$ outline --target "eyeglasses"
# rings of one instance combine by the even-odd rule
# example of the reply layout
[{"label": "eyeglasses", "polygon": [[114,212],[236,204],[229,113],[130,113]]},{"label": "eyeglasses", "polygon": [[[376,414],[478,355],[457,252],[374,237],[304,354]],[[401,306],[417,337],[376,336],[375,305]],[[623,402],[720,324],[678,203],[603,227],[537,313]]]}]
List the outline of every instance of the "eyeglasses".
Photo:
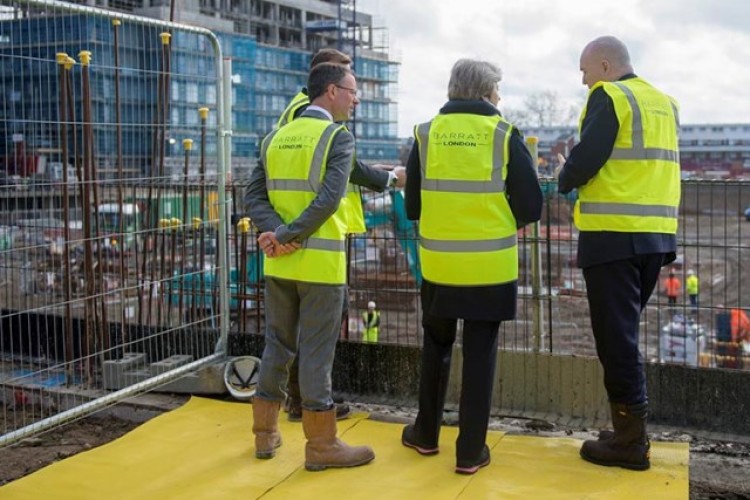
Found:
[{"label": "eyeglasses", "polygon": [[357,97],[358,93],[358,90],[336,84],[335,85],[334,83],[335,87],[345,90],[347,90],[352,96]]}]

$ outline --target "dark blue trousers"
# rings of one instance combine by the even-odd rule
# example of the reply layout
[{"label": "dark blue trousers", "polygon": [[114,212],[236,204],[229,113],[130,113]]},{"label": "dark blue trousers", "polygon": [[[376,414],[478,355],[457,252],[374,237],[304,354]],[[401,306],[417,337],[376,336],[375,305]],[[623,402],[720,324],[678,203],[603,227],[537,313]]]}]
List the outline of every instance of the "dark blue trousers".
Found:
[{"label": "dark blue trousers", "polygon": [[645,254],[582,269],[587,289],[591,321],[598,356],[604,371],[604,384],[611,403],[635,404],[647,402],[647,395],[643,359],[639,350],[639,328],[640,316],[654,289],[659,277],[659,273],[665,258],[664,254]]},{"label": "dark blue trousers", "polygon": [[[457,461],[474,461],[479,458],[485,444],[490,414],[497,353],[499,322],[464,320],[462,351],[463,358],[461,391],[459,409],[459,433],[456,444]],[[457,318],[439,318],[423,312],[424,343],[423,347],[419,397],[419,409],[415,424],[415,431],[418,441],[428,446],[437,446],[450,370],[453,345],[456,337]]]}]

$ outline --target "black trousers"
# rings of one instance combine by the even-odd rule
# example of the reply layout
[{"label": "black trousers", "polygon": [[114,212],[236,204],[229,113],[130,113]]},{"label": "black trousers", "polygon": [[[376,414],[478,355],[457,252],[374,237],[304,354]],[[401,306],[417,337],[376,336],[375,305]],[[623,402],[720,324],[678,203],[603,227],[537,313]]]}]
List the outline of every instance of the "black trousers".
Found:
[{"label": "black trousers", "polygon": [[[459,434],[456,444],[456,460],[473,461],[479,458],[485,444],[490,412],[497,353],[499,322],[464,320],[462,352],[463,356],[462,379],[459,413]],[[423,312],[424,345],[423,349],[419,395],[419,409],[415,424],[415,436],[419,443],[428,446],[437,446],[450,370],[452,350],[456,335],[457,319],[438,318]]]},{"label": "black trousers", "polygon": [[660,269],[665,259],[664,254],[646,254],[582,269],[586,284],[591,322],[598,356],[604,371],[604,384],[611,403],[635,404],[647,402],[647,395],[643,359],[639,350],[639,325],[641,313],[652,293],[658,280]]}]

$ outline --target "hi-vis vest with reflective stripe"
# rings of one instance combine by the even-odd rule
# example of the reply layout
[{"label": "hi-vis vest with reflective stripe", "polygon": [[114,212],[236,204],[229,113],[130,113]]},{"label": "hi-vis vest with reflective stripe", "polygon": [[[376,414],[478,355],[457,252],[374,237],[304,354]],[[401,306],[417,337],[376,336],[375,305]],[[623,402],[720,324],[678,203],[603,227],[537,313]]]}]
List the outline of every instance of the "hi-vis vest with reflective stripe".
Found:
[{"label": "hi-vis vest with reflective stripe", "polygon": [[[331,144],[336,133],[347,129],[342,125],[319,119],[302,117],[273,132],[265,139],[261,148],[261,157],[266,173],[267,190],[271,204],[285,223],[289,223],[298,217],[313,201],[320,189]],[[264,259],[265,274],[274,277],[306,282],[329,284],[346,284],[346,272],[345,238],[347,227],[345,207],[340,204],[335,213],[314,233],[302,243],[302,248],[288,255]]]},{"label": "hi-vis vest with reflective stripe", "polygon": [[[347,212],[348,226],[347,233],[352,234],[357,234],[366,232],[361,196],[359,188],[350,183],[348,187],[347,197],[342,201]],[[301,90],[291,101],[279,119],[276,125],[277,130],[295,119],[295,115],[300,108],[308,106],[310,103],[308,95]]]},{"label": "hi-vis vest with reflective stripe", "polygon": [[[640,78],[634,78],[616,82],[601,82],[592,87],[591,91],[601,86],[612,99],[619,124],[619,130],[611,156],[595,176],[585,185],[579,188],[579,198],[574,209],[574,221],[580,231],[594,231],[638,232],[675,234],[677,230],[678,207],[680,199],[680,172],[678,142],[679,117],[676,102]],[[584,108],[581,117],[581,124],[586,112]]]},{"label": "hi-vis vest with reflective stripe", "polygon": [[435,117],[432,121],[416,126],[415,131],[421,166],[421,205],[419,254],[424,278],[433,283],[458,286],[495,285],[516,281],[518,276],[518,256],[516,236],[516,222],[505,196],[505,183],[509,158],[509,142],[512,126],[498,115],[484,116],[469,114],[446,114]]},{"label": "hi-vis vest with reflective stripe", "polygon": [[309,105],[310,101],[308,96],[305,92],[301,91],[293,97],[293,98],[287,106],[277,122],[276,127],[277,129],[282,127],[295,119],[295,114],[301,107]]}]

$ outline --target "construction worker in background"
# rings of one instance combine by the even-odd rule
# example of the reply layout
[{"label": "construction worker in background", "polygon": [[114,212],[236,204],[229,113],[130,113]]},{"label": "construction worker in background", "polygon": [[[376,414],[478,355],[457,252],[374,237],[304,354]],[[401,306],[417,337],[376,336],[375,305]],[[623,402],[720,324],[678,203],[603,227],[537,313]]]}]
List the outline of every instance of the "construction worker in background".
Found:
[{"label": "construction worker in background", "polygon": [[368,302],[367,311],[362,312],[362,324],[363,322],[362,338],[363,342],[374,343],[378,343],[378,337],[380,321],[380,313],[376,308],[376,303],[373,301]]},{"label": "construction worker in background", "polygon": [[750,342],[750,320],[744,310],[740,308],[728,308],[722,304],[718,304],[716,318],[716,342],[717,366],[724,368],[732,368],[737,369],[742,368],[743,351],[746,342]]},{"label": "construction worker in background", "polygon": [[[677,302],[680,292],[681,288],[681,284],[680,280],[676,276],[674,270],[670,270],[668,276],[663,283],[663,287],[666,295],[668,299],[668,305],[672,307],[676,306]],[[674,309],[671,311],[674,312]]]},{"label": "construction worker in background", "polygon": [[648,402],[643,357],[639,349],[639,328],[642,312],[659,281],[660,269],[676,259],[680,174],[678,139],[679,123],[677,102],[635,74],[625,45],[615,37],[605,35],[590,42],[582,51],[579,62],[583,83],[590,89],[580,122],[580,140],[559,169],[559,192],[564,195],[577,188],[579,197],[574,210],[574,221],[580,232],[578,242],[578,265],[583,270],[596,349],[604,374],[604,383],[609,400],[614,433],[600,434],[599,440],[586,440],[580,450],[582,459],[600,465],[645,470],[650,467],[650,445],[646,429]]},{"label": "construction worker in background", "polygon": [[744,310],[740,308],[730,308],[730,323],[731,341],[738,344],[745,342],[750,342],[750,320]]},{"label": "construction worker in background", "polygon": [[[362,186],[377,192],[382,192],[389,187],[403,187],[405,183],[405,168],[379,164],[370,166],[355,160],[355,167],[351,173],[350,184],[346,199],[341,201],[350,212],[348,219],[350,224],[348,234],[362,233],[366,231],[359,190],[352,185]],[[285,403],[285,409],[288,415],[288,420],[297,422],[302,420],[302,411],[299,384],[299,358],[295,357],[289,371],[288,389],[288,397]],[[307,87],[300,90],[291,100],[280,117],[275,128],[281,128],[298,118],[307,108],[310,104]],[[350,68],[352,60],[348,55],[333,48],[322,48],[315,53],[310,62],[310,70],[323,63],[337,64]],[[339,419],[347,418],[351,413],[350,407],[341,399],[336,397],[336,414]],[[344,337],[348,327],[348,295],[342,314],[341,336]]]},{"label": "construction worker in background", "polygon": [[699,284],[699,280],[694,270],[690,269],[687,274],[686,283],[686,291],[689,298],[690,304],[693,311],[697,311],[698,305]]}]

